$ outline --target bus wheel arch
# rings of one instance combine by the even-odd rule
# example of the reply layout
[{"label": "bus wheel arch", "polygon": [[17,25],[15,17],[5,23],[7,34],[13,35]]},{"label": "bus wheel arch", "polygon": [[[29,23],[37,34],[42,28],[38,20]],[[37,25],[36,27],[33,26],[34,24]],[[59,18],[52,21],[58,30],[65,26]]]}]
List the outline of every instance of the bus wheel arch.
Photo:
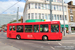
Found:
[{"label": "bus wheel arch", "polygon": [[43,35],[42,38],[42,40],[47,41],[48,40],[48,36],[47,35]]},{"label": "bus wheel arch", "polygon": [[17,40],[20,40],[21,38],[20,34],[19,36],[18,34],[16,37]]}]

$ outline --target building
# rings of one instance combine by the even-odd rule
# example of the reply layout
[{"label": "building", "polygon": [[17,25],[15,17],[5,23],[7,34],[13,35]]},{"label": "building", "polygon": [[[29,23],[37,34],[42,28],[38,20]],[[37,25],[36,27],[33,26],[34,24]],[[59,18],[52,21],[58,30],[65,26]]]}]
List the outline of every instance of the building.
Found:
[{"label": "building", "polygon": [[10,22],[11,21],[15,20],[16,19],[16,15],[8,14],[0,14],[0,26],[1,26]]},{"label": "building", "polygon": [[69,20],[69,31],[71,34],[75,34],[75,5],[73,5],[73,1],[70,1],[68,4],[68,8]]},{"label": "building", "polygon": [[[26,2],[23,14],[23,22],[27,21],[25,20],[34,19],[45,19],[46,21],[50,21],[50,9],[49,0],[44,1],[46,0],[27,0],[27,2]],[[52,21],[60,21],[61,23],[62,31],[64,27],[63,17],[62,4],[62,0],[53,0],[52,5]],[[64,12],[65,16],[64,14],[65,18],[65,21],[66,25],[65,25],[68,31],[68,26],[69,22],[67,21],[69,21],[68,14],[68,4],[65,4],[64,2]]]}]

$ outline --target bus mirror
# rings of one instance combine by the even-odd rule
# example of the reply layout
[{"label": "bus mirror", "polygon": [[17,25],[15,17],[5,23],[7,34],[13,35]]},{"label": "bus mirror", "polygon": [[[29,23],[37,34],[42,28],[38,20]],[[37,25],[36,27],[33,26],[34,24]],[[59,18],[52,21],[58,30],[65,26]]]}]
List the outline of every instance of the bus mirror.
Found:
[{"label": "bus mirror", "polygon": [[61,33],[62,33],[62,32],[61,31]]}]

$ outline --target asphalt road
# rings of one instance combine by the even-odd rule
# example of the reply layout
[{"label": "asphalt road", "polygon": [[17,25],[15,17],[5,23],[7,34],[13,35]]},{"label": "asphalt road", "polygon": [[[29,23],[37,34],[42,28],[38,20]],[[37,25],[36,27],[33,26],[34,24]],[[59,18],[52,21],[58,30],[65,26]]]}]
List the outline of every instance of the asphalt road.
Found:
[{"label": "asphalt road", "polygon": [[35,40],[21,40],[11,39],[7,39],[6,34],[7,33],[0,33],[0,42],[4,43],[5,44],[19,49],[20,50],[75,50],[75,37],[74,36],[72,37],[62,37],[64,38],[60,41],[49,41]]}]

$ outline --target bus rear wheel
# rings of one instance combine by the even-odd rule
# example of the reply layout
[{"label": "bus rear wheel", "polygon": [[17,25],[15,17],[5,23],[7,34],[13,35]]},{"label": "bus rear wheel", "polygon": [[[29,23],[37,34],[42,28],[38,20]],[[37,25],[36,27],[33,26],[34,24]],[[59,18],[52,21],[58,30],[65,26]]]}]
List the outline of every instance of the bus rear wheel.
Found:
[{"label": "bus rear wheel", "polygon": [[16,38],[18,40],[22,39],[21,38],[20,35],[17,35]]},{"label": "bus rear wheel", "polygon": [[43,36],[42,39],[42,40],[47,41],[48,39],[48,37],[47,36]]}]

